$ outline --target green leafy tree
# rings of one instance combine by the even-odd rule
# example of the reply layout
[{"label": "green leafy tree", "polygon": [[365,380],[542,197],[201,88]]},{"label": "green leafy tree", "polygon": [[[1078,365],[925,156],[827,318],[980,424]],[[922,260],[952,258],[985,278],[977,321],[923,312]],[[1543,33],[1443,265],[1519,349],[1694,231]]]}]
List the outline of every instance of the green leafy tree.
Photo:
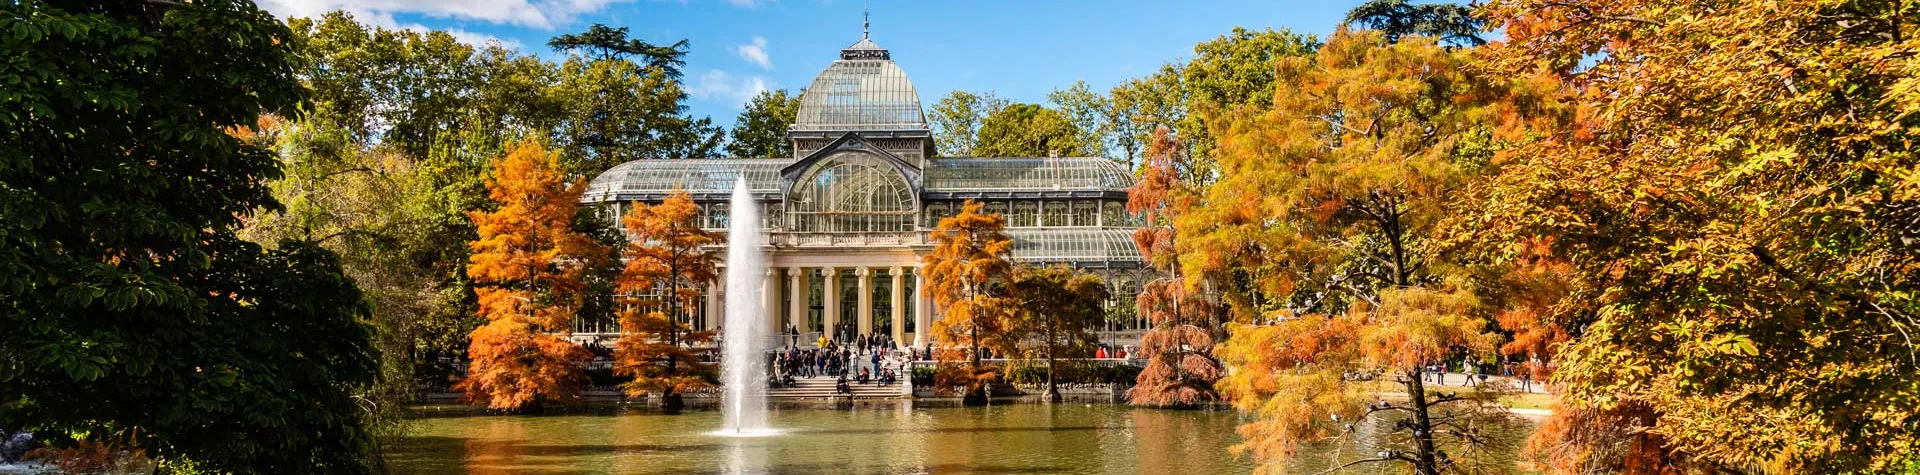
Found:
[{"label": "green leafy tree", "polygon": [[629,27],[612,28],[596,22],[586,32],[559,35],[550,39],[548,46],[558,52],[583,52],[595,60],[635,61],[640,66],[661,71],[668,77],[676,80],[682,77],[685,57],[690,47],[689,40],[682,39],[670,45],[661,46],[628,37]]},{"label": "green leafy tree", "polygon": [[656,69],[643,68],[625,61],[609,60],[587,61],[573,57],[560,66],[558,83],[553,86],[554,99],[564,104],[565,116],[558,132],[561,144],[574,154],[572,173],[590,178],[620,163],[637,159],[704,158],[719,155],[725,131],[705,118],[694,118],[685,114],[687,94],[678,82]]},{"label": "green leafy tree", "polygon": [[[311,236],[340,254],[348,272],[374,301],[374,322],[380,328],[384,375],[379,407],[394,407],[385,398],[404,396],[415,385],[397,376],[420,369],[414,376],[431,385],[446,383],[452,368],[432,364],[438,357],[465,354],[470,333],[478,326],[476,300],[464,270],[475,231],[466,211],[489,206],[483,182],[492,158],[504,154],[505,141],[518,137],[547,137],[558,128],[563,108],[551,92],[558,73],[553,64],[496,47],[476,52],[445,33],[367,27],[343,12],[332,12],[315,19],[296,18],[288,21],[305,62],[297,76],[313,91],[309,113],[295,119],[279,118],[273,140],[287,166],[284,178],[269,182],[285,210],[264,215],[249,225],[248,238],[266,244],[282,238]],[[379,134],[380,124],[433,123],[433,133]]]},{"label": "green leafy tree", "polygon": [[1081,132],[1079,141],[1095,153],[1122,161],[1131,162],[1131,156],[1129,152],[1116,144],[1116,116],[1112,101],[1105,95],[1093,91],[1085,81],[1079,81],[1065,89],[1057,89],[1048,93],[1048,102],[1054,104],[1054,108]]},{"label": "green leafy tree", "polygon": [[972,152],[973,157],[1044,157],[1056,154],[1063,156],[1087,156],[1098,154],[1097,144],[1083,142],[1087,137],[1074,123],[1057,111],[1034,104],[1015,104],[998,109],[982,120]]},{"label": "green leafy tree", "polygon": [[289,28],[247,2],[211,0],[191,2],[12,2],[0,7],[0,48],[10,60],[0,68],[10,100],[0,101],[0,249],[0,374],[0,426],[32,430],[64,446],[78,439],[123,443],[171,467],[235,473],[374,473],[376,468],[365,412],[354,397],[375,381],[378,360],[370,341],[365,302],[332,253],[306,242],[286,241],[273,251],[239,239],[235,232],[256,209],[276,206],[264,182],[282,173],[274,152],[247,140],[262,113],[292,118],[307,93],[294,77],[300,63]]},{"label": "green leafy tree", "polygon": [[1480,46],[1487,42],[1478,35],[1485,21],[1473,15],[1472,7],[1449,3],[1412,4],[1409,0],[1370,0],[1349,11],[1344,21],[1347,25],[1363,27],[1380,31],[1389,42],[1397,42],[1404,36],[1419,35],[1432,37],[1446,44],[1457,46]]},{"label": "green leafy tree", "polygon": [[[1189,149],[1185,151],[1202,170],[1211,170],[1216,139],[1211,133],[1213,123],[1240,108],[1263,110],[1271,103],[1276,60],[1310,54],[1319,46],[1313,37],[1284,30],[1251,30],[1236,28],[1226,35],[1195,45],[1193,59],[1183,63],[1166,65],[1151,75],[1124,82],[1110,93],[1115,107],[1116,128],[1129,136],[1125,143],[1137,148],[1152,143],[1157,127],[1167,127]],[[1193,177],[1204,181],[1209,174],[1203,173]]]},{"label": "green leafy tree", "polygon": [[789,157],[793,154],[791,142],[786,139],[787,130],[796,120],[801,94],[789,94],[786,90],[761,91],[750,100],[741,114],[736,118],[735,123],[729,134],[730,140],[725,148],[730,157],[745,158]]},{"label": "green leafy tree", "polygon": [[1129,79],[1114,87],[1108,94],[1109,110],[1112,118],[1113,142],[1127,162],[1138,168],[1142,161],[1143,148],[1152,143],[1154,131],[1161,129],[1171,130],[1185,119],[1184,93],[1180,90],[1178,68],[1173,65],[1166,65],[1158,72],[1144,77]]},{"label": "green leafy tree", "polygon": [[268,183],[281,208],[263,208],[239,235],[269,248],[287,239],[313,243],[338,254],[344,273],[353,280],[371,304],[375,341],[381,356],[381,378],[366,397],[372,403],[378,429],[389,435],[398,429],[417,386],[413,366],[421,359],[417,342],[434,329],[429,318],[432,295],[421,290],[434,288],[438,275],[410,260],[414,252],[408,245],[428,230],[418,207],[408,205],[418,168],[402,157],[369,151],[347,141],[347,134],[320,121],[290,122],[274,116],[263,116],[253,142],[280,150],[284,176]]},{"label": "green leafy tree", "polygon": [[1047,374],[1045,397],[1050,403],[1062,400],[1057,385],[1058,359],[1065,357],[1085,357],[1098,340],[1095,330],[1105,321],[1104,302],[1111,296],[1107,286],[1098,276],[1061,266],[1039,268],[1018,267],[1007,285],[1007,293],[1011,301],[1014,333],[1021,336],[1021,350],[1029,357],[1045,360]]},{"label": "green leafy tree", "polygon": [[957,90],[939,100],[929,108],[928,121],[931,127],[937,152],[940,156],[976,156],[977,137],[986,118],[1008,106],[1010,102],[991,93],[978,94]]}]

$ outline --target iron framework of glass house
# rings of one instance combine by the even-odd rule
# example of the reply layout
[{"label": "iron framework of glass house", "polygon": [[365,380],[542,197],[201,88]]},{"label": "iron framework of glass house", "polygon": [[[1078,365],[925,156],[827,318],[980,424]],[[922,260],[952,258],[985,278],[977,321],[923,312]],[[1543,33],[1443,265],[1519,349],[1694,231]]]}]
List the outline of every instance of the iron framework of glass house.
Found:
[{"label": "iron framework of glass house", "polygon": [[[816,78],[804,94],[788,137],[795,149],[795,157],[643,160],[620,164],[593,179],[583,199],[615,218],[639,203],[658,202],[674,192],[688,192],[701,207],[701,225],[719,230],[729,224],[729,201],[735,181],[743,176],[760,209],[770,270],[759,298],[769,313],[768,324],[814,337],[816,331],[843,338],[858,334],[891,334],[905,343],[925,344],[929,319],[939,311],[919,296],[918,259],[933,247],[928,234],[942,217],[953,215],[970,199],[1008,218],[1008,234],[1015,239],[1014,260],[1036,264],[1074,266],[1104,275],[1114,292],[1107,331],[1124,333],[1145,328],[1132,306],[1141,282],[1154,277],[1130,238],[1138,223],[1123,207],[1134,176],[1124,164],[1098,157],[932,158],[931,136],[912,83],[887,51],[865,38],[849,47]],[[710,295],[703,311],[716,312],[729,300]]]}]

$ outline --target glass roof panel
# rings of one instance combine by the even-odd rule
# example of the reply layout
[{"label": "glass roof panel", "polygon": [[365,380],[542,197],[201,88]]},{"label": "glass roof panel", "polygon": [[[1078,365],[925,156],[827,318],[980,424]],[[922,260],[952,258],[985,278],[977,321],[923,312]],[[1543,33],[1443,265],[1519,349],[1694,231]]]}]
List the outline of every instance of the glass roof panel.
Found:
[{"label": "glass roof panel", "polygon": [[930,160],[925,173],[924,189],[931,192],[988,191],[1085,190],[1089,189],[1114,190],[1132,187],[1134,178],[1124,164],[1099,157],[1067,157],[1055,158],[1029,157],[1025,158],[950,158]]},{"label": "glass roof panel", "polygon": [[750,191],[756,193],[777,193],[780,189],[780,169],[793,161],[788,159],[673,159],[669,160],[635,160],[615,166],[591,181],[583,197],[585,201],[610,201],[622,195],[663,194],[679,191],[724,194],[732,192],[734,181],[741,173],[745,173]]}]

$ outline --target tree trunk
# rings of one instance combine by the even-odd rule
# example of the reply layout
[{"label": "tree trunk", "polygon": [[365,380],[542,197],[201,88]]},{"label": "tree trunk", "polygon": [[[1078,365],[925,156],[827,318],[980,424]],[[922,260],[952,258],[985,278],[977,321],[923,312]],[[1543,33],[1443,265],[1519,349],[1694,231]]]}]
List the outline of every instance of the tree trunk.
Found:
[{"label": "tree trunk", "polygon": [[1412,400],[1414,417],[1413,437],[1416,444],[1415,465],[1415,473],[1419,475],[1439,475],[1438,464],[1436,459],[1429,411],[1428,398],[1424,391],[1424,383],[1420,369],[1415,369],[1406,384]]},{"label": "tree trunk", "polygon": [[1047,365],[1048,369],[1046,386],[1047,387],[1043,397],[1047,402],[1052,403],[1060,402],[1063,398],[1058,389],[1055,374],[1056,372],[1055,359],[1050,351],[1047,358]]},{"label": "tree trunk", "polygon": [[677,413],[685,407],[683,396],[675,392],[663,392],[661,404],[663,410],[669,413]]},{"label": "tree trunk", "polygon": [[988,393],[991,389],[985,384],[981,384],[974,388],[969,390],[962,400],[963,406],[976,406],[987,405],[989,401]]},{"label": "tree trunk", "polygon": [[1046,357],[1047,367],[1047,374],[1046,389],[1043,397],[1048,403],[1060,402],[1062,398],[1057,386],[1056,375],[1057,371],[1055,355],[1056,348],[1054,344],[1057,340],[1055,338],[1054,329],[1049,325],[1047,339],[1047,353]]}]

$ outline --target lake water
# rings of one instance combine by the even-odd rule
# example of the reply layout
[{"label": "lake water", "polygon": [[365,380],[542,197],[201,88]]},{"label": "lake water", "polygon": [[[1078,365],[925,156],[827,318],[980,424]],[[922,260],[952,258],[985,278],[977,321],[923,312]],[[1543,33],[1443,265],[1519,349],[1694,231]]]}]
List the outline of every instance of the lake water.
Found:
[{"label": "lake water", "polygon": [[[641,407],[605,407],[567,415],[501,416],[475,414],[463,408],[426,408],[409,429],[409,436],[388,448],[388,460],[395,473],[427,475],[554,474],[716,474],[720,473],[853,474],[956,473],[987,474],[1038,473],[1063,474],[1203,474],[1248,473],[1253,463],[1227,450],[1240,439],[1233,429],[1242,421],[1233,411],[1169,411],[1103,403],[1015,404],[980,407],[930,407],[924,402],[901,401],[850,406],[775,406],[768,417],[785,434],[767,437],[737,438],[711,434],[722,422],[720,411],[697,409],[673,416]],[[1295,468],[1311,474],[1336,455],[1348,461],[1369,452],[1376,441],[1363,440],[1339,446],[1316,446]],[[1523,423],[1507,433],[1506,439],[1517,440],[1528,425]],[[1398,466],[1348,473],[1400,473]],[[1510,450],[1493,465],[1512,468]]]}]

